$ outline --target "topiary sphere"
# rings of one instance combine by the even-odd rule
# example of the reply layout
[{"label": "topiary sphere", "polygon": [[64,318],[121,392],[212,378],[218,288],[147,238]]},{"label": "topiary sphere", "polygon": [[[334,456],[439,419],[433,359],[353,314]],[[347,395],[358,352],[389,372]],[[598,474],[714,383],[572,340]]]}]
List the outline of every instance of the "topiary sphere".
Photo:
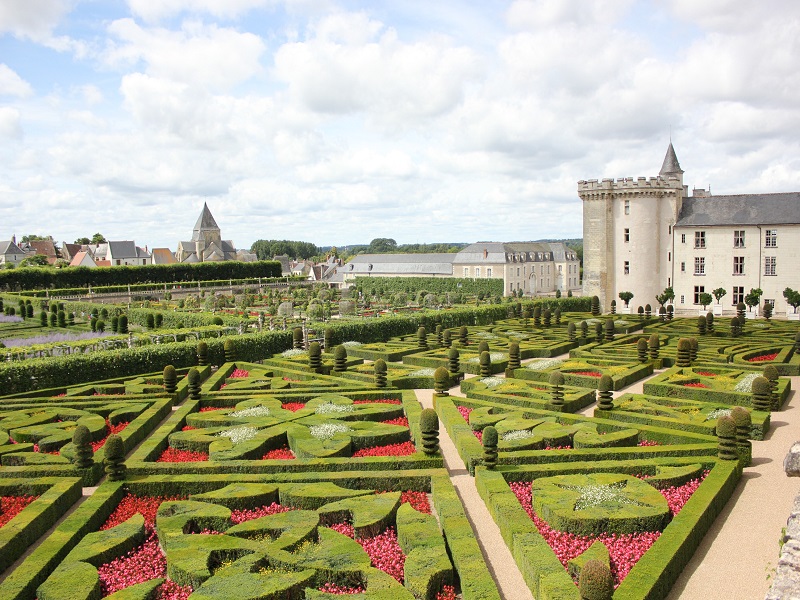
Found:
[{"label": "topiary sphere", "polygon": [[346,359],[347,357],[347,352],[345,347],[341,345],[334,347],[334,358],[338,360]]},{"label": "topiary sphere", "polygon": [[680,338],[677,345],[677,349],[680,351],[687,351],[687,352],[691,350],[691,343],[689,339],[687,338]]},{"label": "topiary sphere", "polygon": [[453,360],[457,360],[460,356],[460,355],[459,351],[455,348],[450,348],[448,352],[448,359]]},{"label": "topiary sphere", "polygon": [[645,338],[640,338],[637,343],[637,351],[646,351],[648,348],[648,340]]},{"label": "topiary sphere", "polygon": [[777,381],[779,377],[778,369],[773,365],[768,365],[764,367],[763,376],[767,379],[771,381]]},{"label": "topiary sphere", "polygon": [[438,367],[434,372],[433,378],[435,383],[445,384],[449,383],[449,374],[448,370],[444,367]]},{"label": "topiary sphere", "polygon": [[588,560],[581,569],[579,579],[579,589],[582,600],[611,600],[614,590],[614,583],[612,574],[608,566],[599,560]]},{"label": "topiary sphere", "polygon": [[613,391],[614,384],[613,380],[611,376],[607,374],[603,374],[600,378],[598,384],[598,391]]},{"label": "topiary sphere", "polygon": [[736,432],[736,425],[733,418],[730,416],[725,415],[718,418],[717,421],[716,428],[717,436],[721,438],[735,438]]},{"label": "topiary sphere", "polygon": [[165,390],[169,393],[173,393],[176,391],[177,381],[177,374],[174,366],[170,365],[166,365],[163,371],[163,383]]},{"label": "topiary sphere", "polygon": [[478,348],[478,352],[481,353],[485,351],[485,352],[489,352],[489,343],[484,340],[479,343]]},{"label": "topiary sphere", "polygon": [[753,380],[752,387],[752,393],[759,395],[771,395],[771,385],[769,380],[762,376]]},{"label": "topiary sphere", "polygon": [[374,362],[374,371],[377,373],[386,373],[387,371],[387,367],[386,363],[383,359],[379,359]]},{"label": "topiary sphere", "polygon": [[564,385],[565,378],[563,374],[559,371],[553,371],[549,376],[548,382],[552,385],[560,385],[558,386]]},{"label": "topiary sphere", "polygon": [[315,341],[310,344],[308,350],[309,356],[313,357],[317,357],[321,356],[321,347],[319,343]]},{"label": "topiary sphere", "polygon": [[431,432],[438,431],[439,425],[438,416],[434,409],[426,408],[421,411],[419,423],[421,432]]},{"label": "topiary sphere", "polygon": [[91,439],[91,435],[89,430],[86,426],[82,424],[78,424],[73,431],[72,442],[76,447],[90,445],[92,440]]},{"label": "topiary sphere", "polygon": [[735,406],[731,411],[731,416],[737,428],[741,428],[745,427],[749,430],[752,424],[752,418],[750,412],[745,407]]},{"label": "topiary sphere", "polygon": [[498,445],[498,434],[497,430],[494,426],[488,425],[483,430],[482,439],[482,443],[484,447],[492,447]]},{"label": "topiary sphere", "polygon": [[124,444],[122,439],[119,435],[111,434],[108,437],[103,447],[104,449],[104,455],[105,459],[110,461],[115,460],[121,460],[125,454]]}]

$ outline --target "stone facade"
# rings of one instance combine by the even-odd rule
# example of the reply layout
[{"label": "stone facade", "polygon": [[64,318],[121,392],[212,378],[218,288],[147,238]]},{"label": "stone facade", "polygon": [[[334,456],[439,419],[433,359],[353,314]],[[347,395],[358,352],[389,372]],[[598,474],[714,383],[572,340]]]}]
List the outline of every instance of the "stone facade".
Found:
[{"label": "stone facade", "polygon": [[623,290],[634,293],[631,306],[656,305],[655,297],[669,286],[675,291],[675,310],[690,312],[704,310],[698,295],[722,288],[727,292],[716,310],[731,313],[751,288],[762,288],[762,301],[770,300],[777,314],[786,313],[787,305],[781,292],[787,287],[798,286],[790,277],[790,259],[800,254],[800,193],[715,196],[704,190],[696,190],[689,196],[674,149],[670,144],[658,177],[578,181],[578,193],[583,202],[584,236],[584,295],[597,295],[605,311]]}]

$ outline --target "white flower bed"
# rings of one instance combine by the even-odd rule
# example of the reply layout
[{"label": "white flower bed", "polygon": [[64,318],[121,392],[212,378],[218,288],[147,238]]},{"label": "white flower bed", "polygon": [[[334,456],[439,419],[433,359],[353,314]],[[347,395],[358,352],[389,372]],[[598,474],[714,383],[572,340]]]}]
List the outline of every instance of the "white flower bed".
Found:
[{"label": "white flower bed", "polygon": [[488,377],[480,380],[480,382],[484,384],[489,388],[493,388],[505,382],[505,379],[497,377]]},{"label": "white flower bed", "polygon": [[539,360],[529,363],[526,368],[537,371],[548,370],[546,369],[555,368],[560,366],[566,361],[563,359],[542,359],[544,360]]},{"label": "white flower bed", "polygon": [[321,440],[325,440],[333,438],[336,434],[352,432],[351,428],[343,424],[337,423],[323,423],[325,424],[316,425],[309,427],[310,434],[315,438]]},{"label": "white flower bed", "polygon": [[328,402],[318,405],[315,411],[315,414],[323,414],[346,413],[352,413],[356,408],[352,405],[339,405]]},{"label": "white flower bed", "polygon": [[715,409],[709,413],[706,417],[708,421],[717,419],[723,416],[730,416],[732,411],[729,409]]},{"label": "white flower bed", "polygon": [[409,376],[414,377],[431,377],[434,375],[435,369],[431,368],[421,368],[409,374]]},{"label": "white flower bed", "polygon": [[735,391],[745,393],[752,393],[752,384],[755,379],[761,376],[761,373],[751,373],[745,376],[734,388]]},{"label": "white flower bed", "polygon": [[535,433],[529,430],[513,430],[509,431],[502,435],[502,440],[506,441],[510,441],[528,439],[535,437],[536,435]]},{"label": "white flower bed", "polygon": [[[507,354],[500,352],[490,352],[490,361],[494,362],[507,359]],[[463,362],[472,363],[480,363],[480,357],[476,356],[469,359]]]},{"label": "white flower bed", "polygon": [[305,354],[305,350],[295,349],[290,349],[281,353],[282,358],[289,358]]},{"label": "white flower bed", "polygon": [[270,408],[263,406],[256,406],[248,408],[229,413],[228,417],[229,416],[235,418],[258,417],[265,417],[270,415]]},{"label": "white flower bed", "polygon": [[347,348],[348,347],[357,347],[362,345],[362,343],[357,341],[347,341],[340,344],[343,346]]},{"label": "white flower bed", "polygon": [[616,502],[624,504],[631,504],[632,500],[622,494],[624,488],[621,482],[617,484],[581,486],[576,486],[575,490],[581,492],[581,495],[575,504],[574,510],[583,510],[609,502]]},{"label": "white flower bed", "polygon": [[258,428],[244,426],[242,427],[238,427],[222,431],[217,434],[218,437],[229,437],[234,445],[254,438],[258,432]]}]

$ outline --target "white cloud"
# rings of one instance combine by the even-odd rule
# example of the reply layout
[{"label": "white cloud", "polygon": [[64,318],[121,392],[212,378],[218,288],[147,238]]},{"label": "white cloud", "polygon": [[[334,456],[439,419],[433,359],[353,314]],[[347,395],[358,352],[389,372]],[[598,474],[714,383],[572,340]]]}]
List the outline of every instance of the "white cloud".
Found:
[{"label": "white cloud", "polygon": [[74,0],[3,0],[0,4],[0,33],[8,32],[20,37],[26,37],[37,41],[46,40],[65,14],[69,12],[74,4]]},{"label": "white cloud", "polygon": [[0,95],[4,95],[22,97],[27,97],[31,95],[33,91],[29,83],[21,78],[16,72],[11,69],[5,64],[0,63]]},{"label": "white cloud", "polygon": [[469,48],[452,46],[447,39],[440,37],[409,43],[400,40],[396,31],[362,14],[341,13],[321,20],[309,28],[309,38],[305,41],[283,44],[275,54],[276,77],[288,83],[291,94],[312,112],[342,114],[364,111],[377,121],[397,124],[435,116],[450,110],[460,102],[468,82],[481,72],[481,61]]},{"label": "white cloud", "polygon": [[150,22],[157,21],[183,13],[204,13],[220,18],[231,18],[239,16],[255,8],[267,6],[275,3],[271,0],[160,0],[156,1],[150,0],[128,0],[127,3],[132,13]]},{"label": "white cloud", "polygon": [[10,107],[0,107],[0,138],[19,139],[23,138],[23,131],[20,120],[20,114],[17,109]]},{"label": "white cloud", "polygon": [[228,89],[256,75],[261,71],[260,58],[265,49],[263,41],[254,34],[192,21],[183,22],[180,31],[157,28],[145,29],[130,19],[119,19],[109,25],[109,33],[120,41],[111,43],[103,56],[111,66],[134,67],[142,61],[149,75],[187,84],[216,89]]}]

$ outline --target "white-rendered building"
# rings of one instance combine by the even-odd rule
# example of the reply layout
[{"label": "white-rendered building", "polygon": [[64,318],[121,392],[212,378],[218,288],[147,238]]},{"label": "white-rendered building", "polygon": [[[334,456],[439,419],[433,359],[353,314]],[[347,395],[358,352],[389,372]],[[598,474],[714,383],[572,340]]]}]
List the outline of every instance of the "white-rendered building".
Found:
[{"label": "white-rendered building", "polygon": [[763,289],[762,304],[769,299],[778,315],[788,310],[782,291],[787,287],[800,288],[800,282],[790,272],[792,263],[800,253],[800,193],[752,194],[715,196],[704,190],[694,190],[691,197],[683,183],[683,173],[671,142],[658,177],[578,181],[578,193],[583,201],[584,251],[583,294],[600,298],[603,309],[607,311],[620,292],[627,291],[635,294],[630,306],[657,305],[655,297],[669,286],[674,290],[676,311],[702,309],[698,295],[722,288],[727,291],[721,302],[723,310],[731,313],[751,288]]}]

